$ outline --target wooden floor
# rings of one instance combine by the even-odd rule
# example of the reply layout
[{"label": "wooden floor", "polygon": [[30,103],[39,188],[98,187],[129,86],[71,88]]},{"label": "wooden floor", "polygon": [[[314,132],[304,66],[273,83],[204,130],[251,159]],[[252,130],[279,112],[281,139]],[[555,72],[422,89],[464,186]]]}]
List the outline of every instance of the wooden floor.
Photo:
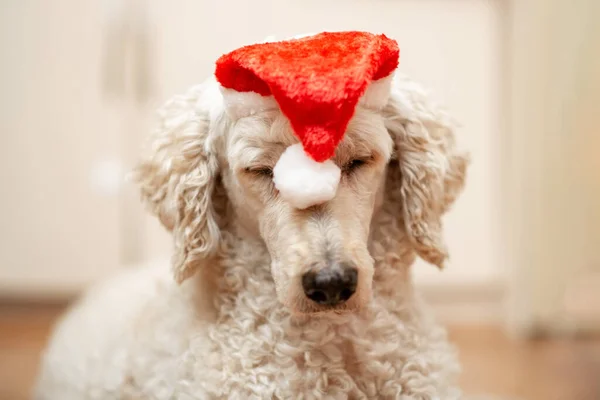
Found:
[{"label": "wooden floor", "polygon": [[[592,340],[568,341],[544,340],[522,343],[509,340],[496,327],[450,327],[451,339],[459,346],[464,370],[462,380],[463,387],[469,399],[496,400],[600,400],[600,339]],[[0,305],[0,400],[18,400],[27,399],[36,371],[39,353],[44,344],[51,325],[61,310],[59,307]]]}]

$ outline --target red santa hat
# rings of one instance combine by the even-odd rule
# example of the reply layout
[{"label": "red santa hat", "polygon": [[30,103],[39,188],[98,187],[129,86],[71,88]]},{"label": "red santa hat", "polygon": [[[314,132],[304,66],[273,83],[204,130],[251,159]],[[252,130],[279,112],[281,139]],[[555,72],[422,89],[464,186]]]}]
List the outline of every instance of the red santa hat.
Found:
[{"label": "red santa hat", "polygon": [[217,60],[215,75],[220,84],[226,109],[233,118],[238,118],[278,107],[289,120],[300,143],[289,148],[284,152],[274,168],[274,182],[282,197],[298,208],[304,208],[330,200],[334,197],[340,177],[340,169],[330,160],[343,136],[358,104],[367,108],[380,109],[387,103],[391,87],[392,74],[398,65],[399,51],[397,43],[385,36],[364,32],[329,32],[278,42],[261,43],[243,47],[224,55]]}]

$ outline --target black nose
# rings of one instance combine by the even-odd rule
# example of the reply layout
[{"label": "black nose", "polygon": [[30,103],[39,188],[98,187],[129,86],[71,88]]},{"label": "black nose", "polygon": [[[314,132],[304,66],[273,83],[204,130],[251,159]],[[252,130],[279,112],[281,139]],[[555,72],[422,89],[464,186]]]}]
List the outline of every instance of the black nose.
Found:
[{"label": "black nose", "polygon": [[302,285],[306,296],[313,301],[322,305],[336,305],[347,301],[356,291],[358,273],[356,268],[352,267],[335,265],[321,270],[317,272],[308,272],[303,275],[302,280]]}]

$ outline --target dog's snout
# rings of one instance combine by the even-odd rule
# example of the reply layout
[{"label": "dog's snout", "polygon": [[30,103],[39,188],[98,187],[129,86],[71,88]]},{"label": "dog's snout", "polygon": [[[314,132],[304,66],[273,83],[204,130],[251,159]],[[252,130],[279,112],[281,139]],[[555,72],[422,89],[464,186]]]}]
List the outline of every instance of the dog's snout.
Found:
[{"label": "dog's snout", "polygon": [[335,305],[346,302],[355,292],[358,278],[358,272],[355,267],[347,266],[333,265],[318,271],[310,271],[304,274],[302,278],[302,284],[305,295],[311,300],[322,305]]}]

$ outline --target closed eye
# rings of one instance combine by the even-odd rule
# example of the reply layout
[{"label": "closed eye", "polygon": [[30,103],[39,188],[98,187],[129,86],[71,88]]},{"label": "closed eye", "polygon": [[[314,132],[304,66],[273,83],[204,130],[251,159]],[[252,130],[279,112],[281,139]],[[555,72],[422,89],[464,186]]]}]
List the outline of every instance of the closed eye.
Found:
[{"label": "closed eye", "polygon": [[366,159],[354,159],[349,162],[343,166],[342,170],[346,173],[351,173],[366,165],[370,160]]},{"label": "closed eye", "polygon": [[272,178],[273,176],[273,172],[272,168],[265,166],[262,166],[258,167],[249,167],[245,169],[245,172],[251,174],[262,177],[267,177]]}]

